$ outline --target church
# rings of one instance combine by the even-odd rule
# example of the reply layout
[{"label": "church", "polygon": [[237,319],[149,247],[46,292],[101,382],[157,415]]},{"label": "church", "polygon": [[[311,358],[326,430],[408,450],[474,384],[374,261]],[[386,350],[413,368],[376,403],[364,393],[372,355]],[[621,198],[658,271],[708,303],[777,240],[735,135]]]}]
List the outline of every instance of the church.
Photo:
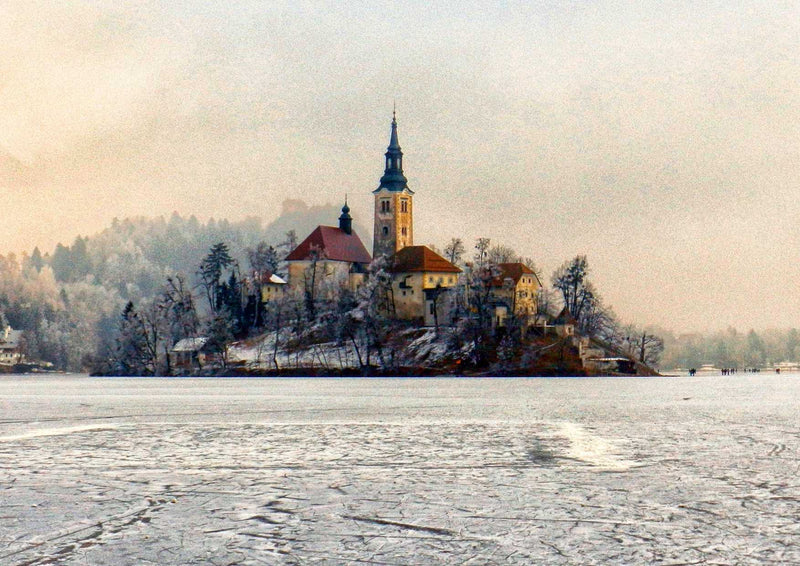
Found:
[{"label": "church", "polygon": [[444,301],[440,300],[444,290],[455,286],[461,269],[426,246],[414,246],[413,241],[414,192],[409,186],[403,170],[403,154],[399,142],[396,114],[393,112],[389,143],[384,158],[384,172],[376,189],[372,191],[374,200],[373,233],[373,252],[370,256],[357,233],[353,229],[349,206],[345,203],[337,226],[317,226],[287,257],[290,289],[306,291],[322,284],[329,291],[344,287],[354,290],[363,282],[367,267],[373,258],[386,257],[393,283],[394,313],[397,318],[432,325],[442,322]]},{"label": "church", "polygon": [[[315,297],[332,296],[340,288],[357,289],[363,282],[369,265],[375,259],[385,256],[392,279],[393,314],[397,318],[428,326],[451,323],[448,302],[444,299],[458,284],[461,269],[428,247],[414,244],[414,192],[409,186],[403,168],[403,153],[399,143],[397,118],[393,111],[388,148],[384,155],[384,171],[377,188],[372,191],[374,203],[373,226],[373,247],[371,256],[353,228],[349,205],[345,203],[337,226],[318,226],[287,256],[289,287],[296,291],[310,293]],[[537,298],[541,285],[535,273],[522,263],[504,263],[498,265],[499,273],[492,282],[492,295],[498,306],[497,325],[502,326],[507,315],[512,313],[530,320],[536,313]]]}]

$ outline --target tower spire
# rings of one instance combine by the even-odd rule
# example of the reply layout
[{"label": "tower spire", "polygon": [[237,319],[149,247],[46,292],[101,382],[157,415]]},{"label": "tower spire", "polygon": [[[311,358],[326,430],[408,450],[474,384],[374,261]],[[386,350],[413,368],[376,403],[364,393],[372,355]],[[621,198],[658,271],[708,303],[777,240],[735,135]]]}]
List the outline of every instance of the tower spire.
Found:
[{"label": "tower spire", "polygon": [[386,188],[392,191],[401,191],[407,188],[407,180],[403,173],[403,154],[398,139],[396,114],[396,110],[393,110],[391,126],[391,132],[389,145],[385,154],[385,171],[383,176],[380,181],[380,188]]},{"label": "tower spire", "polygon": [[339,219],[339,228],[347,234],[352,234],[352,218],[349,213],[350,209],[347,203],[347,195],[345,198],[345,203],[342,209],[342,213]]},{"label": "tower spire", "polygon": [[390,140],[385,156],[385,169],[378,188],[373,191],[374,198],[373,257],[391,256],[405,247],[413,245],[413,192],[408,186],[407,180],[403,172],[403,155],[398,139],[396,112],[396,104],[393,105]]}]

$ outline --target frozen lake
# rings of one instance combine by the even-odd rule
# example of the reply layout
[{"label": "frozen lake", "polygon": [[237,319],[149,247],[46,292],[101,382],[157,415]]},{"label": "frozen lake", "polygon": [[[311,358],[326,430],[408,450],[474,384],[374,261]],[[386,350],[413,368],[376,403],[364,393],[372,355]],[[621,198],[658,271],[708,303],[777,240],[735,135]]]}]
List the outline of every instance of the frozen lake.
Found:
[{"label": "frozen lake", "polygon": [[407,564],[411,563],[506,564],[800,564],[800,409],[800,375],[740,375],[725,378],[519,379],[92,379],[84,377],[0,377],[0,564]]}]

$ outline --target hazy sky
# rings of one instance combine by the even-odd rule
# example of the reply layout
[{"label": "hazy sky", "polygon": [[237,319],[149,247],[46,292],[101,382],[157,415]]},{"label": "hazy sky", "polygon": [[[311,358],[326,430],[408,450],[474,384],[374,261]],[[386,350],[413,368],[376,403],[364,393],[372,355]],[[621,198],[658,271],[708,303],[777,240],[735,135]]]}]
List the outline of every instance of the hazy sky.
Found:
[{"label": "hazy sky", "polygon": [[415,242],[441,245],[451,237],[487,236],[537,260],[546,276],[572,255],[587,254],[600,293],[626,321],[660,324],[676,330],[800,326],[800,1],[546,1],[494,2],[334,1],[196,2],[5,0],[0,11],[0,189],[3,205],[2,252],[44,248],[101,230],[114,216],[179,214],[235,219],[254,214],[272,221],[285,198],[301,198],[310,204],[339,203],[347,192],[355,217],[371,226],[372,194],[382,173],[392,107],[396,100],[405,171],[415,195]]}]

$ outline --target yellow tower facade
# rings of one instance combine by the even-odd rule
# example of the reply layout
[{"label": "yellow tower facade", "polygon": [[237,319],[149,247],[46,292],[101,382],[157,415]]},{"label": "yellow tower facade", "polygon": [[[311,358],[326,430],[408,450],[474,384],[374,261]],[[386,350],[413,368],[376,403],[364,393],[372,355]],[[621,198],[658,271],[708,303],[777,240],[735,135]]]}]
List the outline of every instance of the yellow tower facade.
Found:
[{"label": "yellow tower facade", "polygon": [[403,155],[398,141],[396,115],[393,114],[390,141],[385,157],[385,171],[378,188],[373,191],[375,208],[374,219],[373,259],[382,255],[390,257],[405,247],[413,245],[413,191],[409,188],[403,172]]}]

